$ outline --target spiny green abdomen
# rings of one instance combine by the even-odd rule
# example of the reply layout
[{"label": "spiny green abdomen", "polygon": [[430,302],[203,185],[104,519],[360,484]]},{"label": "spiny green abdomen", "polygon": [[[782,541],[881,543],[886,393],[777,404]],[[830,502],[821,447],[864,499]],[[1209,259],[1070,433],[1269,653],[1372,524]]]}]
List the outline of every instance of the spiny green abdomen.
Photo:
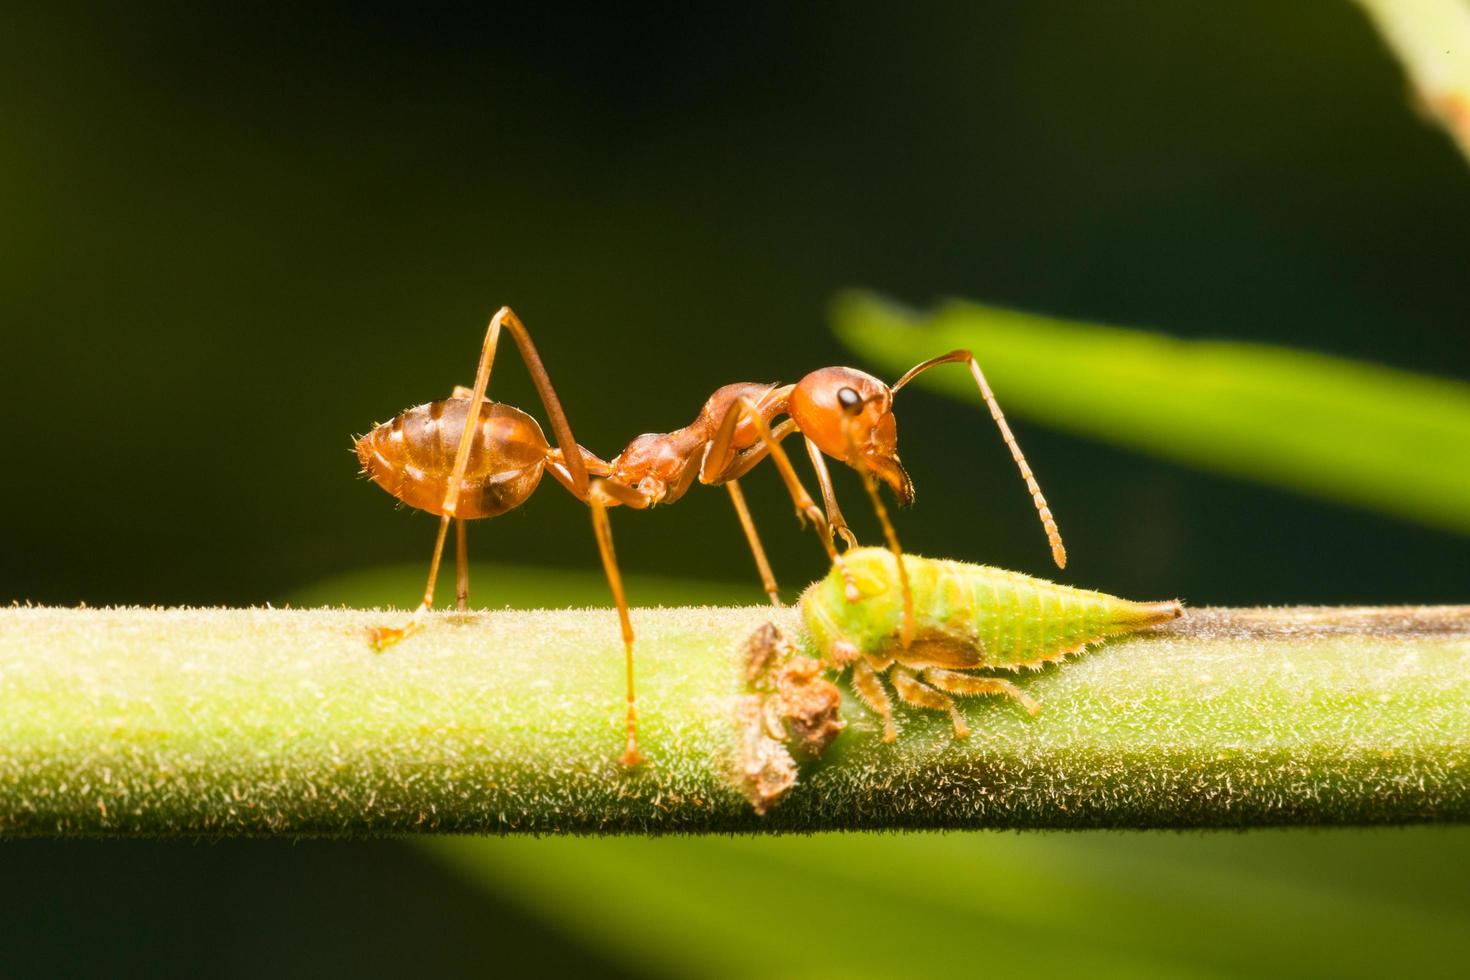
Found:
[{"label": "spiny green abdomen", "polygon": [[[959,645],[974,650],[974,667],[1009,667],[1040,663],[1077,651],[1091,643],[1175,618],[1182,613],[1178,602],[1136,603],[1095,591],[1078,589],[992,567],[907,555],[903,557],[913,596],[917,640]],[[861,653],[897,653],[904,610],[896,562],[891,553],[881,548],[862,548],[843,554],[841,563],[860,596],[855,603],[847,600],[843,568],[835,565],[827,577],[811,586],[802,597],[803,616],[815,642],[825,655],[835,642],[848,641]]]}]

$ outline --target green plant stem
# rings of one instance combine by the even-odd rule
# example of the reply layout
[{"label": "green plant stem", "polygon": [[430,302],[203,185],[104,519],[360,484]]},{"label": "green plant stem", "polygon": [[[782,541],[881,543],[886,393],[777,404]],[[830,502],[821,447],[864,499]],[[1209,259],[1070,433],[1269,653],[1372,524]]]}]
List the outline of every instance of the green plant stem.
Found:
[{"label": "green plant stem", "polygon": [[[1470,607],[1191,611],[1184,619],[1020,680],[1045,706],[1036,719],[993,697],[966,704],[973,737],[956,742],[944,715],[903,711],[900,740],[885,746],[873,716],[850,700],[842,709],[849,726],[823,760],[807,768],[789,797],[761,818],[729,783],[741,641],[772,609],[635,609],[644,767],[619,768],[622,679],[615,618],[610,610],[439,614],[422,632],[381,655],[368,649],[364,628],[403,614],[348,610],[74,610],[23,607],[0,610],[0,835],[97,835],[375,834],[413,832],[711,832],[923,827],[1204,827],[1465,820],[1470,814]],[[774,615],[793,633],[797,617],[788,609]]]}]

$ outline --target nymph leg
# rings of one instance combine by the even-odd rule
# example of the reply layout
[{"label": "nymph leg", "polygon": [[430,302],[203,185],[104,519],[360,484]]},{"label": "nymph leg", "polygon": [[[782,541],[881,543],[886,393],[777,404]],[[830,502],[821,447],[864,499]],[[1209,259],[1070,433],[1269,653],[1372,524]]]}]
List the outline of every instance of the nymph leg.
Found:
[{"label": "nymph leg", "polygon": [[897,736],[897,730],[892,711],[891,703],[879,677],[864,659],[859,658],[853,665],[852,680],[854,689],[862,700],[882,719],[884,731],[882,738],[883,742],[893,742]]},{"label": "nymph leg", "polygon": [[1010,681],[1002,678],[976,676],[939,668],[929,668],[922,672],[924,680],[934,687],[952,694],[964,696],[988,694],[999,694],[1016,700],[1034,717],[1041,709],[1041,705]]},{"label": "nymph leg", "polygon": [[895,666],[891,673],[896,693],[905,702],[914,706],[936,711],[946,711],[950,714],[956,737],[965,739],[969,734],[969,728],[954,701],[945,694],[924,684],[913,674],[903,667]]}]

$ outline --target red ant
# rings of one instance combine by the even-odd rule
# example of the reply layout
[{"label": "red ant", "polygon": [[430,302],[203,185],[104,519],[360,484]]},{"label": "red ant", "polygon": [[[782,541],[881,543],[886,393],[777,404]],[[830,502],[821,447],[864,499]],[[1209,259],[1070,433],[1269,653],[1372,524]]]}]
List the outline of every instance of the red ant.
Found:
[{"label": "red ant", "polygon": [[[468,596],[465,521],[499,515],[525,503],[546,471],[590,508],[603,565],[618,609],[625,650],[627,684],[626,747],[619,761],[630,766],[643,761],[636,742],[632,629],[606,510],[618,505],[639,509],[676,502],[694,482],[726,485],[771,602],[780,605],[777,587],[737,480],[770,455],[796,507],[798,519],[811,522],[832,562],[842,563],[832,538],[839,535],[849,548],[857,543],[838,508],[823,453],[859,470],[895,555],[900,547],[872,478],[881,479],[905,506],[914,500],[914,486],[897,458],[893,395],[921,372],[944,363],[966,362],[1026,482],[1045,529],[1058,567],[1065,567],[1065,551],[1049,508],[972,354],[961,349],[918,364],[892,386],[853,368],[828,366],[789,386],[738,382],[715,391],[692,424],[672,432],[640,435],[609,463],[578,444],[527,329],[509,307],[502,307],[489,322],[473,389],[455,388],[450,398],[410,408],[355,441],[363,471],[388,492],[410,506],[439,515],[440,522],[423,599],[405,626],[371,628],[370,640],[379,651],[417,631],[431,606],[448,527],[456,525],[457,608],[465,610]],[[551,448],[535,419],[520,410],[485,398],[501,329],[513,337],[550,418],[558,448]],[[805,491],[780,442],[796,430],[803,434],[825,503],[825,515]],[[912,600],[904,577],[905,647],[912,638]]]}]

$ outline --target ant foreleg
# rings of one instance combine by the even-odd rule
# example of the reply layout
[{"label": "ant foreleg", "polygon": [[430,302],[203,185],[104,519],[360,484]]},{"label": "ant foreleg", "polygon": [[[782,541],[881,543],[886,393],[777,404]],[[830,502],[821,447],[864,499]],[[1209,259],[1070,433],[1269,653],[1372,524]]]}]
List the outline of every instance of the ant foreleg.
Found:
[{"label": "ant foreleg", "polygon": [[[902,606],[902,621],[900,631],[900,641],[905,650],[911,646],[915,632],[915,615],[912,589],[899,541],[870,469],[857,450],[852,430],[853,419],[862,410],[862,403],[851,389],[843,389],[854,397],[847,409],[848,413],[844,419],[844,430],[849,449],[849,461],[858,472],[880,522],[890,551],[893,555],[901,588]],[[849,586],[848,601],[853,601],[855,591]]]},{"label": "ant foreleg", "polygon": [[[781,444],[781,440],[796,429],[794,422],[786,420],[773,431],[758,406],[747,399],[739,399],[727,412],[709,443],[706,458],[706,466],[710,459],[726,457],[736,429],[743,419],[750,419],[762,443],[728,459],[722,470],[700,473],[701,482],[712,484],[731,481],[741,476],[767,455],[773,460],[795,506],[798,521],[811,522],[830,561],[841,569],[843,563],[832,542],[832,536],[825,517],[804,488]],[[759,550],[759,542],[747,531],[759,567],[764,556]],[[748,512],[740,517],[743,525],[748,518]]]},{"label": "ant foreleg", "polygon": [[742,414],[751,420],[783,480],[795,506],[798,521],[810,521],[817,533],[830,560],[837,562],[839,558],[832,543],[825,517],[802,485],[787,454],[773,435],[770,427],[757,407],[746,399],[740,399],[722,424],[722,430],[727,428],[732,430]]},{"label": "ant foreleg", "polygon": [[816,474],[822,495],[830,532],[843,538],[846,549],[857,547],[859,542],[849,528],[837,504],[830,474],[823,454],[818,446],[809,438],[805,438],[806,448]]},{"label": "ant foreleg", "polygon": [[915,632],[915,616],[912,590],[902,550],[892,523],[872,475],[864,468],[859,472],[883,529],[890,551],[894,557],[900,584],[902,600],[902,621],[900,631],[900,642],[905,649],[911,646]]},{"label": "ant foreleg", "polygon": [[[824,517],[802,485],[786,453],[755,406],[742,398],[732,412],[743,412],[752,419],[796,506],[799,521],[803,516],[810,521],[818,535],[830,562],[838,569],[844,580],[846,593],[850,597],[857,596],[857,585],[832,542],[832,535]],[[911,602],[906,601],[905,607],[908,613],[906,637],[912,633]],[[906,575],[900,561],[900,577],[904,583],[906,600],[908,596]]]}]

